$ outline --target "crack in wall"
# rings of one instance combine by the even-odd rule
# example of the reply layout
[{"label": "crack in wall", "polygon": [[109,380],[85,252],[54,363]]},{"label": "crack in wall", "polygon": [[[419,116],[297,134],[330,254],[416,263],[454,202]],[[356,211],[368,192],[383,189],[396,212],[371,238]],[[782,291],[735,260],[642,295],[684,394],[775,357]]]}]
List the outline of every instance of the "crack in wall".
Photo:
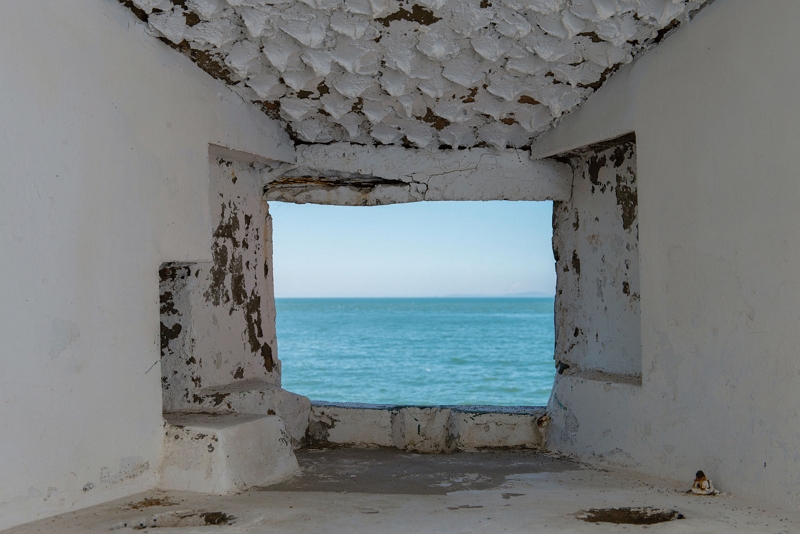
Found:
[{"label": "crack in wall", "polygon": [[305,146],[297,149],[297,163],[282,165],[266,172],[263,178],[265,199],[288,202],[339,205],[374,205],[421,201],[452,200],[556,200],[569,198],[573,170],[568,165],[552,160],[531,161],[527,152],[518,150],[496,151],[489,149],[474,149],[462,151],[417,151],[396,147],[366,147],[338,143],[322,147]]}]

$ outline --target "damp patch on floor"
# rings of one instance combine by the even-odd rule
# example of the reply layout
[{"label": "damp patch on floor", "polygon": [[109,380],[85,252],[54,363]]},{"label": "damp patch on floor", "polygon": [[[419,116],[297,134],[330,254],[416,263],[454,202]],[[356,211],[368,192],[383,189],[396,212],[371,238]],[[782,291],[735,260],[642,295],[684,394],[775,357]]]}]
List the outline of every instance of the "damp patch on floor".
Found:
[{"label": "damp patch on floor", "polygon": [[215,525],[219,526],[224,525],[229,525],[234,522],[235,517],[224,512],[216,511],[209,512],[203,511],[182,510],[178,511],[162,513],[120,522],[111,526],[110,530],[130,529],[135,530],[139,530],[161,528],[173,528]]},{"label": "damp patch on floor", "polygon": [[592,509],[578,515],[578,519],[588,522],[599,523],[627,524],[636,525],[650,525],[672,521],[678,519],[684,519],[684,515],[675,510],[671,510],[647,507],[632,508],[630,507],[624,507],[620,508]]}]

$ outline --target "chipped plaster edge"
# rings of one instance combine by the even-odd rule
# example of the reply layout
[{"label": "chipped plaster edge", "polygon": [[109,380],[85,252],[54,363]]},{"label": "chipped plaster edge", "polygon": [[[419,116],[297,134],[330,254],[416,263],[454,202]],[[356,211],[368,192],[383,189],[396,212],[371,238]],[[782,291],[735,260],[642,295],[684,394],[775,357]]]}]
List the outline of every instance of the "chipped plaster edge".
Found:
[{"label": "chipped plaster edge", "polygon": [[573,173],[570,165],[554,160],[532,161],[526,151],[514,149],[501,150],[480,148],[464,150],[431,151],[407,149],[399,147],[364,147],[343,142],[329,145],[298,147],[296,164],[269,170],[262,175],[268,200],[289,202],[340,205],[373,205],[425,201],[474,200],[568,200],[571,195]]},{"label": "chipped plaster edge", "polygon": [[334,403],[313,401],[306,444],[310,448],[349,447],[392,447],[403,450],[425,453],[444,453],[492,448],[541,448],[544,443],[544,432],[546,408],[538,406],[429,406],[383,405],[355,403]]}]

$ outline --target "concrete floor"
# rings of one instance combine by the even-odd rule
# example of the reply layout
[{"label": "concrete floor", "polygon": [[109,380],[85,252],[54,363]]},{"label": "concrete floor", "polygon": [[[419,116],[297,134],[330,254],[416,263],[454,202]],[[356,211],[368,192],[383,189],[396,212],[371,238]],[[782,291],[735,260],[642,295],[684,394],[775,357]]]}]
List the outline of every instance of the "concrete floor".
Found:
[{"label": "concrete floor", "polygon": [[[498,533],[595,533],[640,531],[645,528],[658,533],[720,533],[734,531],[760,533],[800,533],[800,513],[775,508],[725,495],[702,497],[684,493],[692,481],[677,482],[640,475],[629,471],[586,466],[567,459],[534,452],[500,451],[438,455],[416,455],[392,449],[339,449],[298,452],[302,474],[280,484],[229,496],[211,496],[182,492],[150,492],[18,527],[6,533],[52,533],[131,532],[141,524],[149,525],[135,532],[214,533]],[[583,510],[614,507],[652,507],[680,512],[685,518],[652,525],[633,525],[587,522],[577,518]],[[231,521],[229,527],[212,523]]]}]

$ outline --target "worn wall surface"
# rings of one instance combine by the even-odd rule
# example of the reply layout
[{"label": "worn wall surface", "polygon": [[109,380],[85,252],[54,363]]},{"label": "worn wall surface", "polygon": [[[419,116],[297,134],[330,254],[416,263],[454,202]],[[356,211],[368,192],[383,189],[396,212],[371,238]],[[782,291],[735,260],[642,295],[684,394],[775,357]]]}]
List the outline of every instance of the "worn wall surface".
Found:
[{"label": "worn wall surface", "polygon": [[632,137],[575,154],[570,159],[575,173],[570,201],[555,202],[553,209],[553,247],[557,273],[556,344],[554,357],[560,375],[591,371],[630,377],[641,377],[641,354],[637,198],[635,141]]},{"label": "worn wall surface", "polygon": [[568,165],[552,160],[531,160],[527,151],[477,148],[466,150],[416,150],[390,146],[365,146],[341,143],[326,145],[305,145],[297,147],[297,162],[292,165],[286,165],[264,174],[267,199],[287,202],[341,205],[376,205],[422,201],[495,200],[569,200],[572,181],[572,170]]},{"label": "worn wall surface", "polygon": [[391,447],[421,453],[445,453],[494,447],[537,448],[543,445],[543,430],[549,423],[543,407],[451,406],[413,406],[315,402],[311,408],[306,445],[313,448],[334,446],[379,447]]},{"label": "worn wall surface", "polygon": [[[646,472],[691,481],[696,470],[702,469],[721,490],[796,506],[800,495],[800,371],[798,318],[800,247],[800,183],[796,157],[800,135],[800,107],[796,89],[800,84],[800,69],[792,59],[800,53],[800,3],[791,0],[764,2],[717,0],[653,51],[611,78],[606,86],[533,147],[535,157],[567,152],[635,130],[638,201],[642,359],[642,386],[577,376],[561,378],[549,409],[567,414],[550,425],[549,443],[560,450],[631,466]],[[562,439],[564,425],[571,424],[570,440]]]},{"label": "worn wall surface", "polygon": [[208,144],[221,145],[267,159],[290,161],[294,155],[285,135],[271,121],[167,46],[147,34],[135,17],[115,0],[30,0],[4,3],[0,26],[0,229],[0,481],[0,529],[32,519],[133,493],[154,486],[162,433],[159,355],[159,266],[164,262],[212,261],[212,220],[209,208]]},{"label": "worn wall surface", "polygon": [[213,153],[209,158],[210,202],[212,229],[211,262],[173,262],[162,264],[159,273],[161,374],[164,413],[189,412],[277,415],[281,417],[295,445],[299,445],[305,435],[310,407],[309,399],[281,389],[281,368],[277,353],[276,314],[272,268],[272,222],[263,193],[262,175],[265,165],[231,160]]},{"label": "worn wall surface", "polygon": [[275,331],[275,311],[271,267],[271,222],[266,203],[262,198],[259,170],[252,166],[211,156],[209,163],[211,186],[210,202],[213,222],[212,262],[165,264],[160,271],[162,385],[164,393],[164,412],[183,411],[195,404],[201,404],[204,388],[223,386],[236,381],[255,380],[280,385],[280,374]]}]

